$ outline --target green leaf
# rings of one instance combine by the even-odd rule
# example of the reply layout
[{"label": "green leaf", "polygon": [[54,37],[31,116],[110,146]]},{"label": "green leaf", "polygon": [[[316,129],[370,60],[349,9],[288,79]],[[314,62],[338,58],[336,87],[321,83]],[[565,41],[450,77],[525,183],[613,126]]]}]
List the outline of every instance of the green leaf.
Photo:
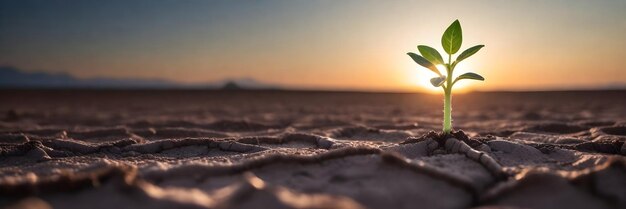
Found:
[{"label": "green leaf", "polygon": [[407,53],[415,62],[424,67],[429,69],[439,75],[441,75],[441,74],[434,64],[433,64],[429,61],[423,57],[414,53],[408,52],[410,53]]},{"label": "green leaf", "polygon": [[459,51],[460,48],[462,43],[462,30],[460,24],[458,20],[456,20],[447,28],[442,37],[442,45],[444,49],[447,53],[451,55],[454,54]]},{"label": "green leaf", "polygon": [[441,76],[439,77],[435,77],[430,79],[431,84],[436,87],[442,86],[444,83],[446,79],[446,76]]},{"label": "green leaf", "polygon": [[469,72],[464,74],[463,74],[459,76],[455,79],[453,83],[455,83],[460,80],[465,79],[470,79],[484,81],[485,79],[480,75],[475,73]]},{"label": "green leaf", "polygon": [[422,56],[431,62],[436,65],[439,64],[443,64],[444,62],[442,57],[439,52],[435,49],[431,47],[423,45],[422,45],[417,46],[417,47]]},{"label": "green leaf", "polygon": [[480,50],[485,45],[478,45],[467,49],[464,51],[457,57],[456,62],[459,62],[471,56]]}]

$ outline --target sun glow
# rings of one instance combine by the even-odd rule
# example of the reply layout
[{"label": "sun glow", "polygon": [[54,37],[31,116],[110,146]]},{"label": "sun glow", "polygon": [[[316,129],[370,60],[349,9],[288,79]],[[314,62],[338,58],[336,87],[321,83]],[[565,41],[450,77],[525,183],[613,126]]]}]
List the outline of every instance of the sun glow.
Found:
[{"label": "sun glow", "polygon": [[[440,87],[435,87],[430,83],[430,79],[437,76],[436,74],[422,67],[418,67],[418,69],[412,69],[413,74],[411,77],[412,82],[416,84],[423,89],[431,93],[439,94],[443,94],[443,89]],[[454,93],[462,93],[467,92],[471,90],[473,85],[471,81],[466,80],[462,80],[453,85]],[[452,77],[455,78],[463,73],[472,72],[471,63],[467,62],[460,62],[455,68]],[[442,65],[437,65],[437,67],[442,74],[446,74],[446,68]],[[480,72],[478,71],[472,71],[475,72]]]}]

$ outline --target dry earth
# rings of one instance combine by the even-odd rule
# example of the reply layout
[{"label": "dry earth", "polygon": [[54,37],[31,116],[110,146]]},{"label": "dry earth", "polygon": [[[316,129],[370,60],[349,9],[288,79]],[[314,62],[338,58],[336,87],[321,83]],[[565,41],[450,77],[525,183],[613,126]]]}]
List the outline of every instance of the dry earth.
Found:
[{"label": "dry earth", "polygon": [[464,130],[469,139],[459,132],[457,138],[464,142],[443,141],[430,132],[440,130],[441,98],[437,95],[405,94],[260,91],[60,91],[1,90],[0,95],[0,163],[0,206],[10,208],[626,208],[626,91],[515,93],[476,93],[453,96],[454,128]]}]

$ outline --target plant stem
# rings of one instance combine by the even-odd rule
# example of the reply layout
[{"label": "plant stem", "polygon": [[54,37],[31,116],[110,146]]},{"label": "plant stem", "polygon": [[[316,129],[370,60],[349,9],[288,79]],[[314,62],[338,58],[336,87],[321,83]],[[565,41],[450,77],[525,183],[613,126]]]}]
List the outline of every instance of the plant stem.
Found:
[{"label": "plant stem", "polygon": [[451,91],[447,89],[449,89],[449,87],[447,87],[446,91],[445,89],[444,102],[444,114],[443,131],[445,134],[449,134],[451,131],[452,126],[451,121],[452,123],[451,114]]},{"label": "plant stem", "polygon": [[446,134],[450,134],[451,132],[452,127],[451,108],[451,95],[453,83],[452,84],[453,68],[451,61],[451,55],[449,55],[448,63],[446,66],[447,72],[446,85],[444,89],[444,112],[443,133]]}]

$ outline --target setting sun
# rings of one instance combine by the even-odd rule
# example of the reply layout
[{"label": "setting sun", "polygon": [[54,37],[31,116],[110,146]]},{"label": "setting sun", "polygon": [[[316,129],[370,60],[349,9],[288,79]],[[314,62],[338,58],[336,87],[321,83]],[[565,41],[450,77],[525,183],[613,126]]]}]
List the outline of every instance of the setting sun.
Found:
[{"label": "setting sun", "polygon": [[[410,81],[415,84],[421,89],[427,90],[428,93],[439,94],[443,94],[441,87],[435,87],[430,83],[430,79],[437,76],[432,72],[427,70],[419,69],[421,67],[412,66],[411,72]],[[462,62],[457,65],[455,69],[453,77],[469,72],[481,72],[472,68],[472,62]],[[452,87],[456,93],[463,93],[467,92],[472,91],[476,83],[465,81],[460,81]],[[437,68],[442,72],[446,72],[445,66],[441,65],[437,65]]]}]

